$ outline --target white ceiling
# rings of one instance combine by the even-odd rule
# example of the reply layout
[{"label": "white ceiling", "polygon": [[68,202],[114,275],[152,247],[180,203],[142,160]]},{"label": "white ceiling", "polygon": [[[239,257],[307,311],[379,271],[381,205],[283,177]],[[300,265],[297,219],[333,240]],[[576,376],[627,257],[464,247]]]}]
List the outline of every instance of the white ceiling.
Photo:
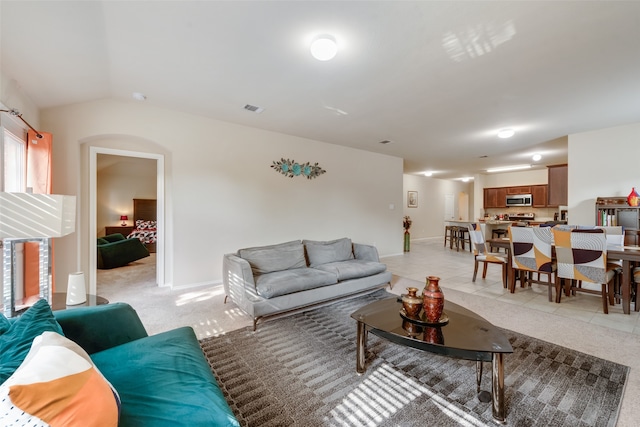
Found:
[{"label": "white ceiling", "polygon": [[[12,85],[26,92],[38,107],[45,108],[111,97],[132,102],[132,91],[145,93],[148,104],[264,129],[401,157],[407,174],[434,169],[434,177],[454,178],[483,172],[488,167],[529,162],[534,151],[543,154],[542,165],[566,162],[566,135],[640,121],[640,2],[599,2],[325,1],[0,1],[2,74],[12,81],[0,100],[9,104]],[[333,61],[321,62],[311,58],[307,46],[314,35],[330,32],[339,42],[339,53]],[[513,127],[518,133],[509,140],[499,140],[494,134],[503,127]],[[266,109],[258,115],[243,109],[246,103]],[[378,144],[389,139],[393,144]]]}]

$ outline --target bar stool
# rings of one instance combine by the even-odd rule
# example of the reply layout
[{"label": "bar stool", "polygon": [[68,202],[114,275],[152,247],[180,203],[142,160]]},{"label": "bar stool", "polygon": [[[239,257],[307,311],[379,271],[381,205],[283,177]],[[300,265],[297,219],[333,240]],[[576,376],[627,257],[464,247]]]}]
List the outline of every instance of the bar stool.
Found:
[{"label": "bar stool", "polygon": [[465,248],[465,243],[469,243],[469,251],[472,252],[472,246],[469,234],[469,232],[468,228],[464,227],[457,227],[456,240],[456,250],[459,251],[460,244],[461,245],[464,252]]},{"label": "bar stool", "polygon": [[443,247],[445,247],[447,242],[448,240],[450,244],[450,249],[452,249],[454,236],[454,230],[455,226],[447,225],[445,227],[444,238],[444,242]]},{"label": "bar stool", "polygon": [[[509,230],[503,229],[493,229],[492,232],[492,238],[502,238],[506,236],[508,231]],[[494,247],[490,245],[490,249],[493,253]],[[497,252],[501,251],[498,247]],[[505,248],[505,253],[507,253],[507,251]]]}]

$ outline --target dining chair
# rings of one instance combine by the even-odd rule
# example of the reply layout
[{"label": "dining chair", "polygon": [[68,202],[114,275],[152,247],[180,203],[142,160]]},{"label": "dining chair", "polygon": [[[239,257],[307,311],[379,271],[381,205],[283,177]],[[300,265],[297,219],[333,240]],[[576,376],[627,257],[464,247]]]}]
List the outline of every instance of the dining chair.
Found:
[{"label": "dining chair", "polygon": [[475,282],[477,274],[479,263],[483,262],[483,271],[482,278],[485,280],[488,264],[498,264],[502,266],[502,274],[503,286],[507,289],[507,266],[508,260],[506,254],[497,253],[491,252],[487,249],[487,245],[480,224],[476,223],[470,223],[468,226],[469,235],[474,255],[474,270],[472,282]]},{"label": "dining chair", "polygon": [[[596,226],[597,229],[601,229],[605,231],[607,246],[624,246],[625,235],[623,226]],[[623,269],[623,262],[619,260],[607,260],[607,267],[615,271],[614,282],[614,287],[613,294],[615,297],[616,302],[620,303],[621,295],[621,284]],[[609,302],[613,305],[613,300]]]},{"label": "dining chair", "polygon": [[[565,284],[565,293],[574,292],[580,292],[601,295],[604,313],[608,315],[608,307],[613,294],[611,283],[615,275],[614,269],[607,265],[607,243],[606,234],[603,229],[584,229],[562,230],[554,228],[553,231],[556,257],[558,266],[557,277],[563,281],[570,279]],[[577,285],[576,281],[595,283],[601,286],[601,291]],[[558,302],[562,294],[558,293]]]},{"label": "dining chair", "polygon": [[[536,283],[548,286],[548,301],[553,301],[552,289],[556,287],[556,302],[560,302],[559,296],[560,288],[557,280],[553,281],[556,271],[556,263],[552,257],[552,236],[551,228],[547,227],[517,227],[509,226],[509,235],[512,267],[513,273],[510,277],[510,292],[515,293],[515,281],[520,279],[521,287]],[[543,273],[547,275],[547,281],[540,280],[539,274],[537,279],[534,279],[532,273]]]}]

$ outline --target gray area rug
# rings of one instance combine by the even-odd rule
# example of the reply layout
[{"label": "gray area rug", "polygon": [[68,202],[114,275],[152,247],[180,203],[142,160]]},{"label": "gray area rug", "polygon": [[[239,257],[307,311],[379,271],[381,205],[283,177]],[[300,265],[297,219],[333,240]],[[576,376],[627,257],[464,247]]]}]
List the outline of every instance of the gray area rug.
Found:
[{"label": "gray area rug", "polygon": [[[384,290],[372,294],[260,324],[256,333],[249,328],[202,340],[201,345],[232,409],[243,426],[493,426],[491,403],[479,402],[476,395],[475,362],[448,358],[397,345],[369,333],[366,374],[356,374],[355,340],[356,322],[349,316],[356,309],[377,299],[390,297]],[[507,426],[615,426],[621,400],[629,371],[628,367],[506,330],[515,353],[505,356],[505,397],[507,408]],[[481,388],[491,391],[490,363],[485,363]]]}]

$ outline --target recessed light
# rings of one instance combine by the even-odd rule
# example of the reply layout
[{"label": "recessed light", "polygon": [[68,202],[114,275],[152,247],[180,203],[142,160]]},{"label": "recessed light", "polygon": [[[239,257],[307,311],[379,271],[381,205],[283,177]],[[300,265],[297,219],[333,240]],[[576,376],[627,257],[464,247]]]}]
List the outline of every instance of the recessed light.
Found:
[{"label": "recessed light", "polygon": [[531,167],[530,163],[526,165],[516,165],[512,166],[498,167],[485,170],[490,173],[495,172],[501,172],[525,169],[531,168]]},{"label": "recessed light", "polygon": [[322,35],[315,38],[311,44],[310,49],[312,56],[316,59],[321,61],[325,61],[330,60],[336,56],[337,52],[337,46],[336,41],[334,37],[329,35]]},{"label": "recessed light", "polygon": [[429,177],[431,177],[433,174],[433,172],[429,171],[430,172],[426,172],[425,171],[424,176]]},{"label": "recessed light", "polygon": [[137,100],[138,101],[144,101],[146,100],[146,96],[143,93],[139,92],[133,92],[132,95],[133,99]]},{"label": "recessed light", "polygon": [[539,154],[535,154],[532,156],[532,160],[535,161],[540,161],[542,158],[543,157]]},{"label": "recessed light", "polygon": [[508,128],[504,129],[502,129],[498,131],[497,136],[500,138],[504,139],[512,137],[515,133],[516,132],[512,129]]}]

